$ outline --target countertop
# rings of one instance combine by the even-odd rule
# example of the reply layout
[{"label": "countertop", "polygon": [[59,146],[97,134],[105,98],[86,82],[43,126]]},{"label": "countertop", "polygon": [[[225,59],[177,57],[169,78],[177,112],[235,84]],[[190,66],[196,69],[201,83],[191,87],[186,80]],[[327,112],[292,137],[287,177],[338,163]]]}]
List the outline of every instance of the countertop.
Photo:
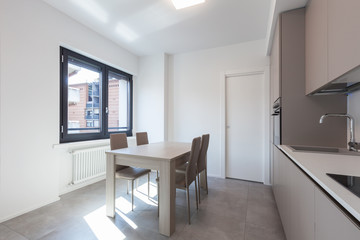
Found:
[{"label": "countertop", "polygon": [[283,151],[286,155],[306,173],[344,208],[360,222],[360,198],[348,190],[330,177],[325,174],[327,173],[332,173],[345,175],[360,176],[360,156],[343,155],[335,153],[321,153],[315,152],[295,151],[287,145],[278,145],[277,147]]}]

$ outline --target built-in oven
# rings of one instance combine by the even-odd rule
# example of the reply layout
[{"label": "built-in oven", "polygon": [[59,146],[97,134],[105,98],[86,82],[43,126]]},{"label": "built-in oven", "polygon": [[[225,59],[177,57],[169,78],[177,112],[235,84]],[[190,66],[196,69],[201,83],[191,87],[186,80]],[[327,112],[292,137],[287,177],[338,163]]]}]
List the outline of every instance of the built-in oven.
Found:
[{"label": "built-in oven", "polygon": [[273,134],[272,138],[273,144],[278,145],[282,144],[281,143],[281,98],[279,97],[273,104],[272,120],[273,124]]}]

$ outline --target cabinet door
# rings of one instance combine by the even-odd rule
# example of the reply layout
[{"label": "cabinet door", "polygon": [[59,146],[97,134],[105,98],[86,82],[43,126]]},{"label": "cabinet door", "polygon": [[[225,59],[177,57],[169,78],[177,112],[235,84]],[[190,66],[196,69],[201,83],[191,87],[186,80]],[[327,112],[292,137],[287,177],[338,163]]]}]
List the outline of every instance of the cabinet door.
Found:
[{"label": "cabinet door", "polygon": [[315,240],[337,240],[342,239],[351,240],[360,239],[360,231],[340,210],[324,193],[319,190],[320,189],[315,188],[315,220],[316,224],[315,233]]},{"label": "cabinet door", "polygon": [[298,169],[296,165],[283,153],[278,148],[274,147],[274,192],[275,197],[281,219],[287,240],[314,240],[314,222],[315,224],[314,215],[314,185],[302,171]]},{"label": "cabinet door", "polygon": [[332,80],[340,76],[360,64],[360,12],[360,0],[328,0],[328,61],[329,80]]},{"label": "cabinet door", "polygon": [[[275,199],[277,203],[279,202],[279,165],[279,161],[280,153],[281,153],[278,148],[274,145],[272,145],[273,155],[273,181],[272,186]],[[280,204],[276,204],[278,205]]]},{"label": "cabinet door", "polygon": [[306,9],[305,20],[305,64],[306,86],[306,95],[317,89],[328,82],[328,57],[327,34],[327,0],[310,0],[310,1]]},{"label": "cabinet door", "polygon": [[279,201],[277,204],[282,223],[285,233],[286,237],[290,240],[291,232],[291,190],[292,175],[290,166],[292,164],[286,156],[279,149],[279,155],[278,159],[279,163],[278,167],[279,173],[278,188],[278,192],[279,198],[278,196]]},{"label": "cabinet door", "polygon": [[280,20],[278,20],[273,40],[271,53],[270,60],[270,71],[271,81],[270,80],[271,87],[270,85],[271,90],[270,95],[271,93],[271,103],[273,103],[276,99],[280,97]]},{"label": "cabinet door", "polygon": [[315,187],[311,180],[299,169],[293,163],[290,168],[292,178],[291,185],[292,183],[291,190],[291,230],[291,240],[314,240],[315,219],[314,218],[314,195]]}]

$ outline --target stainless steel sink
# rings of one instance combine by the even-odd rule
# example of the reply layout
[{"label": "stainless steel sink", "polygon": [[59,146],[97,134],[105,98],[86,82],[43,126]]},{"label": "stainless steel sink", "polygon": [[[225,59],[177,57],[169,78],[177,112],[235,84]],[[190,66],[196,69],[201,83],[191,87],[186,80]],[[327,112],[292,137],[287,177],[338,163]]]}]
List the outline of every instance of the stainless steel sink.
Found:
[{"label": "stainless steel sink", "polygon": [[300,146],[290,145],[289,147],[294,151],[298,152],[298,151],[318,153],[329,153],[333,154],[350,155],[360,156],[360,153],[351,151],[345,148],[337,148],[327,147],[309,146]]}]

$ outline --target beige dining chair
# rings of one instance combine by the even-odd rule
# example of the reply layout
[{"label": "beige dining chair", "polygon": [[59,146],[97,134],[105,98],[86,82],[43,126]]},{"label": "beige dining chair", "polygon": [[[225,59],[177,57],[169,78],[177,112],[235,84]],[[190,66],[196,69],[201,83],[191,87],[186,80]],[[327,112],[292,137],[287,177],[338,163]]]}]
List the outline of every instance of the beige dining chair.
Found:
[{"label": "beige dining chair", "polygon": [[193,139],[192,144],[189,160],[186,168],[184,172],[176,172],[176,188],[186,190],[187,203],[188,219],[188,223],[191,224],[190,219],[190,207],[189,188],[192,183],[195,182],[196,207],[198,210],[198,201],[196,175],[197,177],[197,162],[199,157],[200,149],[201,139],[202,138],[198,137]]},{"label": "beige dining chair", "polygon": [[[136,140],[137,146],[142,145],[144,145],[149,144],[148,137],[148,136],[147,132],[137,132],[136,135]],[[157,175],[158,178],[158,171],[156,171]],[[150,188],[147,190],[150,191]]]},{"label": "beige dining chair", "polygon": [[[132,210],[133,212],[134,198],[134,180],[138,178],[147,174],[148,176],[148,196],[149,198],[150,180],[150,174],[151,170],[149,169],[140,168],[121,165],[116,165],[116,172],[115,174],[116,178],[128,180],[128,184],[130,180],[131,182],[131,187],[132,185],[131,191],[132,195],[131,198],[132,206]],[[111,150],[126,148],[128,147],[127,138],[126,134],[124,133],[121,133],[117,134],[111,134],[110,137],[110,146]]]},{"label": "beige dining chair", "polygon": [[[208,195],[208,190],[207,171],[207,153],[209,142],[210,135],[208,134],[203,134],[201,140],[201,144],[199,157],[197,165],[197,177],[198,185],[199,199],[199,203],[201,202],[200,197],[200,175],[204,170],[205,178],[204,176],[205,182],[206,192]],[[187,166],[188,166],[188,161],[184,162],[186,162],[182,164],[177,166],[176,169],[177,172],[183,172],[185,171]]]},{"label": "beige dining chair", "polygon": [[149,144],[148,137],[148,136],[147,132],[137,132],[136,135],[136,141],[138,146],[141,145]]},{"label": "beige dining chair", "polygon": [[[197,162],[199,157],[200,151],[201,138],[199,137],[198,137],[193,139],[191,149],[188,160],[185,170],[180,172],[176,172],[175,182],[176,186],[176,188],[186,190],[187,203],[188,219],[188,223],[191,224],[190,217],[190,205],[189,192],[189,188],[192,182],[195,182],[195,186],[196,206],[198,210],[197,181],[196,183],[197,168],[196,170]],[[158,199],[160,194],[159,187],[159,176],[156,180],[158,184]],[[158,209],[158,216],[159,214],[159,207]]]},{"label": "beige dining chair", "polygon": [[199,199],[199,203],[201,202],[200,197],[200,188],[201,190],[200,183],[200,174],[204,171],[205,178],[204,176],[205,182],[206,192],[208,195],[208,189],[207,170],[207,154],[209,142],[210,135],[208,134],[203,134],[201,140],[201,145],[199,157],[197,165],[197,173],[198,183]]}]

